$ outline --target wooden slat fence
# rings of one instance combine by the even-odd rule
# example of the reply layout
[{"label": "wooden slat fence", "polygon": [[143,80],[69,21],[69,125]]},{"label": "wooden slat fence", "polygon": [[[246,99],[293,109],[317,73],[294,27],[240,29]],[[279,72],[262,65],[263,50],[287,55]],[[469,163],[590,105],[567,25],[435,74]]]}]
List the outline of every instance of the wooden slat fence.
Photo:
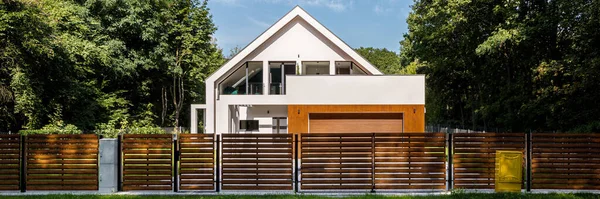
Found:
[{"label": "wooden slat fence", "polygon": [[97,135],[89,134],[81,135],[30,135],[26,137],[26,151],[27,165],[26,177],[27,190],[98,190],[98,139]]},{"label": "wooden slat fence", "polygon": [[[497,150],[504,150],[525,151],[526,138],[524,133],[454,133],[453,136],[453,160],[454,188],[469,189],[494,189],[495,179],[495,154]],[[525,158],[525,154],[522,156]]]},{"label": "wooden slat fence", "polygon": [[373,138],[373,134],[345,133],[332,133],[330,134],[322,133],[316,134],[302,134],[300,146],[301,158],[301,190],[351,189],[364,190],[373,189]]},{"label": "wooden slat fence", "polygon": [[417,189],[442,190],[446,188],[446,152],[445,133],[379,133],[375,135],[375,189]]},{"label": "wooden slat fence", "polygon": [[1,134],[0,139],[0,190],[20,190],[20,135],[15,135]]},{"label": "wooden slat fence", "polygon": [[172,153],[173,143],[171,134],[153,134],[149,135],[125,134],[122,141],[123,165],[123,191],[136,190],[172,190],[172,164],[173,159]]},{"label": "wooden slat fence", "polygon": [[600,189],[600,134],[577,134],[555,133],[532,133],[532,189]]},{"label": "wooden slat fence", "polygon": [[210,191],[215,189],[215,174],[214,176],[215,149],[214,134],[180,134],[178,138],[180,157],[179,164],[180,181],[179,185],[181,190],[206,190]]},{"label": "wooden slat fence", "polygon": [[222,190],[292,190],[292,175],[293,147],[292,143],[293,139],[292,134],[222,134]]}]

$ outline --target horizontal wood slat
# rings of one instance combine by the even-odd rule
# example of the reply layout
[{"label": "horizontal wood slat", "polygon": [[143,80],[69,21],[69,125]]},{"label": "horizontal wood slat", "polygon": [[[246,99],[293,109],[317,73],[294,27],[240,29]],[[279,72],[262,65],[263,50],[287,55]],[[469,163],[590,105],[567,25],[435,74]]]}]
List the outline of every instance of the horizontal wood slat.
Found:
[{"label": "horizontal wood slat", "polygon": [[172,175],[173,173],[172,166],[173,134],[150,134],[152,135],[125,134],[122,138],[123,170],[123,191],[140,190],[172,190]]},{"label": "horizontal wood slat", "polygon": [[7,190],[20,190],[20,183],[19,179],[20,173],[20,145],[21,139],[20,135],[16,135],[0,134],[0,179],[4,180],[0,182],[0,191]]},{"label": "horizontal wood slat", "polygon": [[372,185],[373,159],[373,133],[316,133],[312,134],[300,134],[301,168],[301,190],[349,189],[371,189]]},{"label": "horizontal wood slat", "polygon": [[581,134],[559,133],[532,133],[532,189],[600,189],[600,165],[600,134]]},{"label": "horizontal wood slat", "polygon": [[[374,161],[375,165],[375,189],[426,189],[430,190],[437,189],[445,189],[446,184],[445,177],[446,172],[445,155],[445,143],[446,135],[443,133],[406,133],[384,134],[375,134],[375,147],[374,151],[375,157]],[[433,142],[430,140],[442,140],[438,142]],[[411,152],[409,153],[397,153],[399,152]]]},{"label": "horizontal wood slat", "polygon": [[179,172],[180,176],[179,181],[180,190],[197,190],[212,191],[215,187],[214,177],[215,155],[215,139],[214,134],[179,134],[178,141],[180,153],[179,165]]},{"label": "horizontal wood slat", "polygon": [[494,189],[495,179],[495,154],[497,150],[503,150],[520,151],[525,152],[525,144],[526,140],[525,133],[453,133],[453,164],[454,188],[465,189]]},{"label": "horizontal wood slat", "polygon": [[222,190],[292,190],[292,181],[293,139],[292,134],[223,134],[222,137]]},{"label": "horizontal wood slat", "polygon": [[27,170],[26,182],[28,190],[98,190],[98,148],[99,144],[97,135],[90,134],[74,135],[34,135],[26,136],[26,140]]}]

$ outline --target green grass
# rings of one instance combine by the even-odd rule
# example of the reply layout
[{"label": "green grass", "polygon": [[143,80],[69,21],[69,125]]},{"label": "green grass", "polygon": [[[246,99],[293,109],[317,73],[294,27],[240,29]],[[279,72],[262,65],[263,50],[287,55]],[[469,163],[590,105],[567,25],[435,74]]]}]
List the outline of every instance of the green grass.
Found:
[{"label": "green grass", "polygon": [[568,199],[576,199],[593,198],[600,199],[600,194],[583,193],[573,194],[562,193],[558,194],[530,194],[508,193],[493,194],[475,193],[453,193],[455,194],[443,195],[409,196],[392,196],[370,195],[348,196],[335,197],[327,196],[301,195],[263,195],[259,196],[251,195],[234,195],[212,196],[142,196],[120,195],[53,195],[31,196],[0,196],[0,198],[15,199],[98,199],[181,199],[261,199],[330,199],[328,198],[335,199],[341,198],[346,199],[447,199],[514,199]]}]

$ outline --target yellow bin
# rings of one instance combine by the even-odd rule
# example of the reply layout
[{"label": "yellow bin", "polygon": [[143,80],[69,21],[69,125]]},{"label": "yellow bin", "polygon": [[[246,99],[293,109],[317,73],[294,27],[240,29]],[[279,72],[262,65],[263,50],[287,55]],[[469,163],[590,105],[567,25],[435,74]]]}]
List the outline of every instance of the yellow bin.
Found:
[{"label": "yellow bin", "polygon": [[522,184],[522,174],[523,156],[522,152],[518,151],[503,151],[500,150],[496,151],[495,170],[495,192],[520,192]]}]

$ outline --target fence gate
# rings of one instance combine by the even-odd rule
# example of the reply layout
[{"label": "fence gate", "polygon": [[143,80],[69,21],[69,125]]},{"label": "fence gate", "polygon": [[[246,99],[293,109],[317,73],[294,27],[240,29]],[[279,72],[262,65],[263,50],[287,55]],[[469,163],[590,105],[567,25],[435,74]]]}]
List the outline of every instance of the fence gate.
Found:
[{"label": "fence gate", "polygon": [[532,189],[600,189],[600,152],[600,135],[598,134],[533,133],[532,138]]},{"label": "fence gate", "polygon": [[453,142],[453,160],[454,188],[469,189],[495,189],[495,156],[496,150],[506,150],[525,151],[525,146],[526,138],[524,133],[454,133]]},{"label": "fence gate", "polygon": [[172,148],[173,144],[172,139],[173,134],[125,134],[122,139],[123,167],[123,190],[172,190]]},{"label": "fence gate", "polygon": [[292,190],[292,167],[293,142],[292,134],[222,134],[222,190]]},{"label": "fence gate", "polygon": [[19,135],[14,135],[0,134],[0,191],[9,190],[19,190],[20,188],[20,137]]},{"label": "fence gate", "polygon": [[27,190],[98,190],[98,135],[88,134],[83,135],[30,135],[26,137],[26,178]]},{"label": "fence gate", "polygon": [[445,133],[379,133],[375,135],[374,143],[375,149],[375,189],[413,189],[442,190],[446,188],[446,172]]},{"label": "fence gate", "polygon": [[181,190],[209,190],[211,191],[215,189],[214,173],[215,149],[214,134],[179,134],[178,140],[180,156],[179,163],[179,168],[180,178],[179,185]]},{"label": "fence gate", "polygon": [[301,164],[301,190],[349,189],[369,190],[373,189],[373,172],[374,168],[373,155],[373,134],[345,133],[333,133],[329,134],[321,133],[316,134],[302,134],[300,146]]}]

